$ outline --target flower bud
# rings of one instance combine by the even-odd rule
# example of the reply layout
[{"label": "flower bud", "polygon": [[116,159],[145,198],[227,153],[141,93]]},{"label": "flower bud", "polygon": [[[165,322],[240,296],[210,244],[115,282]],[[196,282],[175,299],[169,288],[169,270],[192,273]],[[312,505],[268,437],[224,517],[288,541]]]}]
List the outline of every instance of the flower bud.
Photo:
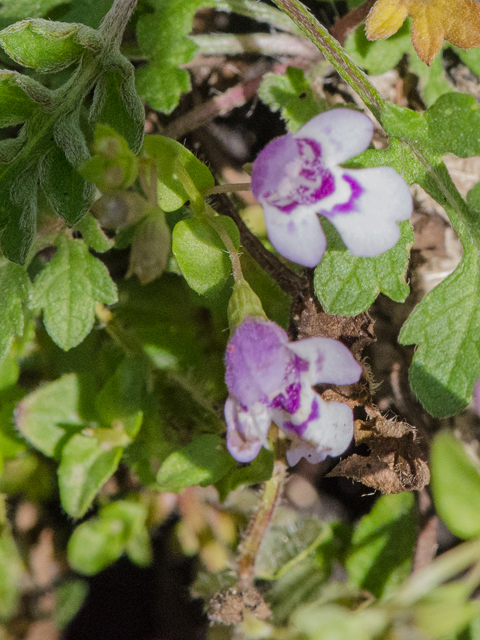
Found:
[{"label": "flower bud", "polygon": [[242,280],[234,283],[231,297],[228,306],[228,315],[230,331],[232,335],[237,326],[243,321],[245,317],[250,316],[261,318],[267,320],[260,298],[254,292],[246,280]]}]

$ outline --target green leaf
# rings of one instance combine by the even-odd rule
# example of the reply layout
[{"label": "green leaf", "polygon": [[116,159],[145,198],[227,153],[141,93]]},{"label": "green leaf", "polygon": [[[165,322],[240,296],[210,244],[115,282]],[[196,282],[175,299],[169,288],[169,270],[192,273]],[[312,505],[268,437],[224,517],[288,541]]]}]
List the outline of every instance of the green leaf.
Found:
[{"label": "green leaf", "polygon": [[208,434],[196,438],[193,442],[169,455],[163,463],[157,475],[157,481],[160,491],[178,493],[187,487],[196,485],[207,486],[216,482],[230,471],[235,464],[234,460],[225,449],[223,440],[216,435]]},{"label": "green leaf", "polygon": [[440,155],[449,152],[463,158],[480,154],[480,107],[473,96],[456,92],[442,95],[424,114],[424,118],[428,127],[429,142],[433,153]]},{"label": "green leaf", "polygon": [[425,65],[421,59],[416,55],[412,53],[409,58],[410,69],[418,76],[420,80],[419,85],[422,98],[427,106],[432,106],[440,96],[446,93],[454,91],[454,87],[447,79],[443,65],[442,55],[438,55],[430,66]]},{"label": "green leaf", "polygon": [[58,629],[63,630],[75,617],[81,608],[88,594],[89,588],[88,582],[78,579],[76,580],[70,580],[60,585],[56,590],[55,610],[53,616],[55,624]]},{"label": "green leaf", "polygon": [[81,240],[71,240],[64,236],[59,236],[57,243],[57,253],[37,277],[34,283],[31,307],[43,309],[45,327],[50,336],[62,349],[67,350],[79,344],[89,334],[94,322],[95,301],[99,301],[109,305],[117,301],[116,288],[104,264],[89,253],[87,245]]},{"label": "green leaf", "polygon": [[100,78],[95,89],[92,107],[89,118],[92,125],[100,123],[110,126],[126,140],[133,151],[138,152],[142,146],[144,131],[145,114],[143,104],[140,99],[135,88],[134,67],[129,63],[121,68],[106,71]]},{"label": "green leaf", "polygon": [[144,151],[156,161],[158,184],[158,204],[166,212],[175,211],[190,199],[177,173],[175,165],[178,161],[184,168],[198,191],[202,192],[214,186],[214,179],[209,169],[188,150],[184,146],[172,139],[162,136],[155,136],[151,135],[145,137],[144,146]]},{"label": "green leaf", "polygon": [[66,0],[3,0],[0,10],[0,24],[9,24],[20,20],[27,16],[31,18],[38,18],[44,16],[49,10],[58,5],[63,4]]},{"label": "green leaf", "polygon": [[20,594],[21,580],[24,569],[19,551],[16,545],[9,526],[4,523],[2,529],[0,536],[0,620],[9,620],[15,613],[19,604]]},{"label": "green leaf", "polygon": [[461,442],[450,432],[445,431],[436,435],[431,450],[430,462],[432,490],[436,509],[438,513],[448,527],[456,536],[466,539],[480,535],[480,476],[479,469],[475,467],[467,454]]},{"label": "green leaf", "polygon": [[75,22],[90,26],[96,29],[99,27],[102,19],[113,4],[113,0],[74,0],[69,3],[69,7],[66,13],[62,15],[62,20],[65,22]]},{"label": "green leaf", "polygon": [[455,52],[461,60],[472,72],[478,76],[480,75],[480,49],[476,48],[468,50],[464,50],[456,47],[452,47]]},{"label": "green leaf", "polygon": [[58,471],[60,498],[63,507],[68,514],[75,518],[81,518],[87,511],[96,495],[103,485],[117,469],[123,452],[123,447],[119,446],[108,447],[108,442],[100,442],[94,437],[77,434],[70,438],[62,449],[61,460]]},{"label": "green leaf", "polygon": [[79,386],[77,377],[73,374],[68,374],[55,381],[41,387],[28,395],[20,402],[15,413],[16,425],[22,435],[36,448],[49,457],[58,457],[59,449],[67,437],[79,429],[82,421],[78,414],[79,394]]},{"label": "green leaf", "polygon": [[0,267],[0,298],[2,301],[2,305],[0,309],[0,362],[6,356],[12,345],[14,337],[23,335],[24,325],[24,315],[23,306],[28,300],[31,290],[31,283],[27,272],[25,268],[19,265],[4,262]]},{"label": "green leaf", "polygon": [[221,502],[226,499],[229,493],[240,487],[255,484],[259,484],[271,478],[273,472],[274,462],[274,452],[262,447],[257,457],[249,464],[240,468],[233,469],[216,483],[216,487],[219,492]]},{"label": "green leaf", "polygon": [[366,38],[364,25],[360,26],[346,38],[345,49],[355,62],[373,75],[383,74],[396,66],[405,53],[414,53],[410,38],[410,26],[407,20],[398,31],[387,39],[376,41],[370,41]]},{"label": "green leaf", "polygon": [[67,67],[79,59],[85,49],[77,40],[77,31],[86,28],[82,25],[56,22],[40,19],[30,19],[15,23],[0,32],[0,44],[11,58],[21,65],[33,68],[40,72],[45,73],[59,71]]},{"label": "green leaf", "polygon": [[122,523],[114,519],[102,519],[94,518],[83,523],[75,529],[68,543],[68,560],[72,570],[85,575],[95,575],[116,561],[124,551],[124,532]]},{"label": "green leaf", "polygon": [[477,292],[480,280],[480,270],[479,257],[472,252],[468,252],[454,272],[424,297],[422,301],[414,310],[400,332],[399,340],[401,344],[418,344],[410,369],[409,376],[412,389],[429,413],[436,417],[445,417],[454,415],[463,409],[470,401],[474,384],[480,374],[479,332],[480,320],[480,305]]},{"label": "green leaf", "polygon": [[303,70],[293,67],[287,67],[285,75],[275,74],[266,74],[258,92],[260,99],[269,106],[272,111],[280,111],[282,119],[286,121],[288,130],[294,132],[316,115],[325,110],[326,106],[325,101],[316,98],[309,83],[306,79]]},{"label": "green leaf", "polygon": [[180,66],[193,59],[197,46],[187,37],[191,30],[194,16],[198,8],[207,4],[204,0],[150,0],[155,10],[154,15],[146,14],[140,17],[137,24],[137,41],[142,52],[147,56],[148,64],[137,71],[137,87],[140,95],[151,107],[167,114],[171,113],[178,104],[182,94],[190,91],[191,85],[188,71]]},{"label": "green leaf", "polygon": [[413,494],[409,493],[383,496],[376,502],[370,513],[363,517],[354,530],[351,547],[346,560],[346,567],[350,581],[359,588],[368,590],[378,598],[384,598],[394,592],[410,573],[414,550],[417,538],[417,521]]},{"label": "green leaf", "polygon": [[143,417],[143,406],[146,393],[146,381],[148,370],[146,360],[134,357],[125,357],[98,395],[95,402],[96,412],[105,425],[123,428],[130,438],[134,438],[140,429]]},{"label": "green leaf", "polygon": [[57,146],[52,146],[50,150],[46,153],[41,164],[40,181],[46,197],[54,212],[65,220],[69,226],[76,224],[86,213],[94,201],[95,191],[94,185],[85,181],[78,171],[68,161],[63,150]]},{"label": "green leaf", "polygon": [[77,223],[76,227],[81,234],[86,244],[96,252],[101,253],[108,251],[114,245],[114,240],[106,236],[97,220],[92,215],[87,214]]},{"label": "green leaf", "polygon": [[23,122],[33,115],[34,111],[38,109],[38,104],[34,103],[25,93],[18,81],[21,76],[17,72],[5,70],[0,70],[0,127],[14,126]]},{"label": "green leaf", "polygon": [[350,640],[354,638],[358,640],[371,640],[380,636],[387,626],[389,617],[380,609],[366,608],[355,613],[344,607],[334,604],[319,605],[315,604],[300,607],[292,616],[292,623],[297,631],[300,632],[302,638],[308,638],[308,640]]},{"label": "green leaf", "polygon": [[171,248],[171,233],[165,217],[165,213],[158,207],[149,207],[148,213],[135,227],[130,254],[129,267],[126,278],[136,275],[143,286],[160,277],[166,268]]},{"label": "green leaf", "polygon": [[321,221],[328,240],[328,248],[315,271],[314,280],[315,293],[326,313],[347,316],[354,316],[368,309],[373,303],[380,292],[398,302],[404,302],[409,294],[409,287],[405,280],[409,259],[410,249],[414,241],[413,229],[408,221],[401,223],[401,237],[398,243],[390,250],[376,257],[370,258],[361,258],[353,256],[345,247],[334,227],[327,221]]},{"label": "green leaf", "polygon": [[[172,250],[182,273],[191,287],[198,293],[204,295],[211,295],[219,291],[224,285],[231,273],[231,262],[222,240],[215,230],[205,221],[197,219],[188,219],[178,222],[174,229],[172,237]],[[217,222],[223,226],[238,248],[240,243],[240,236],[236,224],[227,216],[216,217]]]},{"label": "green leaf", "polygon": [[148,508],[143,504],[125,500],[119,500],[112,503],[101,510],[100,515],[101,519],[112,519],[122,521],[124,529],[125,543],[125,550],[131,561],[139,566],[146,566],[150,564],[152,560],[152,552],[149,533],[146,525],[148,514]]}]

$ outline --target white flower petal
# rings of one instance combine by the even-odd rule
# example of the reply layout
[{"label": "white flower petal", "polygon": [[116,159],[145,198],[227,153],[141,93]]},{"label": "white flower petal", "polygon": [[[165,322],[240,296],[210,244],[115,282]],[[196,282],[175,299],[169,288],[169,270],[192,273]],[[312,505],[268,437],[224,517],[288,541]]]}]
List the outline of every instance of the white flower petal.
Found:
[{"label": "white flower petal", "polygon": [[263,404],[257,403],[248,410],[243,409],[242,407],[234,397],[229,396],[225,404],[225,417],[227,425],[227,448],[233,457],[240,462],[249,462],[257,456],[262,446],[268,446],[267,437],[271,422],[269,411]]},{"label": "white flower petal", "polygon": [[327,217],[336,228],[346,246],[353,255],[360,257],[371,257],[376,256],[392,248],[400,238],[400,230],[397,222],[406,220],[410,217],[412,210],[412,199],[408,186],[401,176],[392,167],[378,167],[351,171],[344,171],[344,175],[359,185],[363,191],[359,197],[352,202],[351,211],[336,213],[333,209]]},{"label": "white flower petal", "polygon": [[302,457],[307,459],[309,463],[316,464],[325,460],[329,455],[323,451],[319,451],[314,447],[309,445],[298,438],[298,447],[293,442],[289,450],[287,450],[286,455],[287,462],[290,467],[296,466]]},{"label": "white flower petal", "polygon": [[358,381],[361,375],[362,367],[355,359],[349,349],[339,341],[331,338],[315,337],[289,343],[288,348],[301,358],[310,364],[309,371],[301,375],[308,376],[309,384],[314,385],[324,383],[330,383],[339,385],[350,384]]},{"label": "white flower petal", "polygon": [[327,167],[340,164],[364,151],[369,145],[373,135],[374,126],[371,120],[364,114],[351,109],[340,108],[327,111],[316,116],[309,121],[294,134],[294,138],[308,138],[316,140],[322,146],[322,159]]},{"label": "white flower petal", "polygon": [[310,421],[301,438],[315,447],[318,454],[335,457],[343,453],[349,446],[353,436],[353,412],[346,404],[335,402],[326,402],[318,396],[319,406],[319,416],[314,420]]},{"label": "white flower petal", "polygon": [[309,267],[315,267],[320,261],[326,248],[326,239],[315,211],[315,206],[300,206],[290,214],[284,214],[274,207],[264,203],[263,208],[265,222],[270,242],[281,255],[294,262]]}]

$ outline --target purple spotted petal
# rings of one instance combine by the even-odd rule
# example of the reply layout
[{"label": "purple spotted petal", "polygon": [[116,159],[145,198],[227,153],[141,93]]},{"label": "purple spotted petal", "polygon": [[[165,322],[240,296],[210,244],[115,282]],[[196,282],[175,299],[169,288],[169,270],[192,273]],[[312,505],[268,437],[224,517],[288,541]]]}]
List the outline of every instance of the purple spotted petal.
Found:
[{"label": "purple spotted petal", "polygon": [[285,331],[273,322],[266,322],[259,319],[247,318],[236,329],[227,347],[226,356],[226,383],[229,391],[244,407],[248,407],[260,401],[266,401],[268,397],[282,388],[287,369],[292,359],[292,355],[288,349],[288,337]]},{"label": "purple spotted petal", "polygon": [[321,144],[323,161],[327,167],[340,164],[364,151],[369,145],[373,136],[374,126],[370,119],[362,113],[349,109],[340,108],[327,111],[313,118],[294,134],[294,138],[310,138]]},{"label": "purple spotted petal", "polygon": [[263,208],[266,227],[270,241],[277,251],[289,260],[308,267],[315,267],[320,261],[326,249],[326,240],[317,215],[311,207],[298,207],[294,214],[284,214],[274,207],[264,204]]},{"label": "purple spotted petal", "polygon": [[355,359],[348,348],[340,342],[331,338],[315,337],[294,342],[289,344],[289,349],[303,360],[309,362],[308,378],[311,385],[330,383],[339,385],[350,384],[358,381],[362,372],[362,367]]},{"label": "purple spotted petal", "polygon": [[266,444],[266,439],[271,422],[268,409],[259,403],[249,409],[245,409],[230,395],[225,403],[225,417],[227,425],[227,447],[231,455],[240,462],[250,462],[257,456],[262,446]]},{"label": "purple spotted petal", "polygon": [[412,210],[412,199],[408,186],[401,176],[392,167],[377,167],[344,172],[344,177],[355,185],[352,191],[357,193],[357,197],[352,197],[348,203],[339,209],[334,207],[330,211],[320,210],[318,212],[327,216],[339,233],[344,243],[354,256],[369,257],[376,256],[392,248],[400,238],[400,230],[397,222],[406,220],[410,217]]},{"label": "purple spotted petal", "polygon": [[313,463],[320,462],[328,456],[334,457],[343,453],[349,446],[353,436],[353,412],[346,404],[334,402],[325,402],[318,395],[318,416],[315,420],[311,420],[303,433],[301,442],[294,438],[292,446],[287,454],[287,460],[290,465],[295,465],[302,456]]},{"label": "purple spotted petal", "polygon": [[273,406],[271,412],[272,420],[288,435],[292,435],[302,437],[307,430],[310,423],[317,420],[319,416],[321,398],[312,388],[307,380],[303,380],[298,391],[298,401],[296,405],[296,412],[285,411],[285,407],[279,406]]}]

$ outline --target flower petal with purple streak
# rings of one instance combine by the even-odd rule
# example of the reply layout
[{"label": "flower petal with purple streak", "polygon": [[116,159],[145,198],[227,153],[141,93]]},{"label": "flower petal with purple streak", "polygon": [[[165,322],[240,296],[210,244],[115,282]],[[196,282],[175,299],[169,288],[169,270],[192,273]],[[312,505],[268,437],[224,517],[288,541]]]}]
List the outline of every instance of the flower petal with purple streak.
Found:
[{"label": "flower petal with purple streak", "polygon": [[355,359],[348,348],[336,339],[322,337],[314,337],[293,342],[289,344],[289,349],[299,356],[303,360],[309,362],[309,380],[311,385],[330,383],[340,385],[352,384],[358,381],[362,370],[361,366]]},{"label": "flower petal with purple streak", "polygon": [[241,462],[250,462],[257,456],[262,446],[266,444],[266,439],[271,422],[270,416],[268,410],[262,405],[256,405],[255,408],[245,409],[230,395],[225,404],[225,417],[227,425],[227,447],[232,456],[237,460]]},{"label": "flower petal with purple streak", "polygon": [[362,192],[353,203],[352,209],[346,216],[344,212],[322,211],[336,228],[346,246],[353,255],[361,257],[371,257],[376,256],[392,248],[400,238],[400,229],[397,222],[409,219],[412,209],[412,199],[408,186],[401,176],[392,167],[376,167],[344,172],[344,176],[353,180],[362,187]]}]

